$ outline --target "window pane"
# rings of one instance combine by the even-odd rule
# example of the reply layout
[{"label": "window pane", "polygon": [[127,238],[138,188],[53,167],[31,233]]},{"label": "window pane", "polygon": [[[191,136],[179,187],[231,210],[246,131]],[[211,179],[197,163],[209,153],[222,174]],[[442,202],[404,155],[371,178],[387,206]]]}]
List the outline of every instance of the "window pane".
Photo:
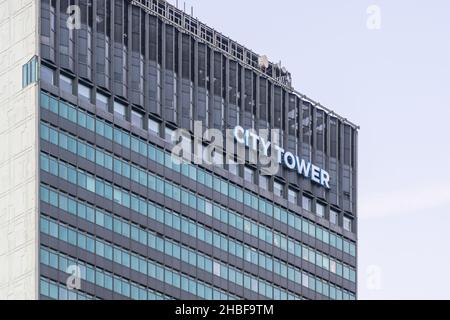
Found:
[{"label": "window pane", "polygon": [[51,69],[43,65],[41,65],[40,70],[40,79],[52,85],[54,85],[54,70]]},{"label": "window pane", "polygon": [[165,130],[165,140],[172,143],[174,136],[174,130],[170,128],[166,127]]},{"label": "window pane", "polygon": [[274,182],[273,190],[274,194],[280,197],[283,197],[283,186],[282,184],[278,182]]},{"label": "window pane", "polygon": [[350,218],[346,217],[344,217],[343,220],[343,226],[345,230],[351,232],[352,230],[352,222]]},{"label": "window pane", "polygon": [[60,89],[67,92],[72,94],[73,92],[73,80],[70,78],[66,76],[61,74],[59,80],[60,78]]},{"label": "window pane", "polygon": [[297,204],[297,196],[298,192],[296,190],[290,189],[288,191],[288,200],[290,203]]},{"label": "window pane", "polygon": [[107,96],[102,94],[102,93],[97,92],[96,99],[96,105],[97,107],[102,109],[108,111],[108,98]]},{"label": "window pane", "polygon": [[156,121],[150,118],[149,117],[148,124],[148,131],[153,134],[158,135],[160,134],[160,126],[159,122]]},{"label": "window pane", "polygon": [[318,216],[323,218],[325,215],[325,206],[322,204],[317,202],[316,205],[316,212],[317,216]]},{"label": "window pane", "polygon": [[78,86],[78,95],[81,97],[85,98],[90,101],[91,97],[91,88],[88,87],[80,83]]},{"label": "window pane", "polygon": [[254,183],[254,170],[250,168],[246,167],[244,169],[244,180],[249,182]]},{"label": "window pane", "polygon": [[143,128],[143,114],[140,112],[133,110],[132,109],[131,120],[132,125],[137,126],[135,127]]},{"label": "window pane", "polygon": [[330,222],[333,224],[337,224],[338,222],[338,216],[339,216],[338,212],[334,211],[335,210],[330,210]]},{"label": "window pane", "polygon": [[262,174],[259,178],[259,184],[260,188],[265,189],[263,190],[268,190],[269,178],[266,176],[262,176]]},{"label": "window pane", "polygon": [[307,197],[308,196],[303,196],[302,199],[302,207],[303,209],[308,211],[312,211],[311,208],[311,198]]},{"label": "window pane", "polygon": [[119,118],[125,119],[126,117],[126,106],[123,104],[116,101],[114,103],[114,111],[115,115],[121,117]]},{"label": "window pane", "polygon": [[229,172],[235,175],[239,175],[238,169],[238,165],[234,160],[230,159],[227,160],[229,161],[228,168]]}]

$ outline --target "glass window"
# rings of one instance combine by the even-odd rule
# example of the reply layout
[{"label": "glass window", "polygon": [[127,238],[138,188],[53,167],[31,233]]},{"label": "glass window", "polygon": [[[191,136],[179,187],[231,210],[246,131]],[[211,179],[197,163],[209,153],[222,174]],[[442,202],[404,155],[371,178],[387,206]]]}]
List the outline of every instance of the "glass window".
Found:
[{"label": "glass window", "polygon": [[325,206],[322,204],[318,202],[316,204],[316,215],[323,218],[325,215]]},{"label": "glass window", "polygon": [[60,74],[59,80],[60,89],[67,92],[72,94],[73,92],[73,79],[70,78],[62,74]]},{"label": "glass window", "polygon": [[238,165],[234,160],[230,159],[228,159],[228,168],[229,172],[235,175],[239,175],[238,169]]},{"label": "glass window", "polygon": [[336,273],[336,261],[332,260],[330,260],[330,272],[335,273]]},{"label": "glass window", "polygon": [[151,118],[149,118],[148,123],[148,131],[151,133],[159,136],[160,132],[160,123],[158,121],[154,120]]},{"label": "glass window", "polygon": [[58,299],[58,287],[56,285],[52,284],[50,286],[50,295],[49,293],[50,298],[54,299]]},{"label": "glass window", "polygon": [[41,107],[46,108],[44,109],[49,109],[49,96],[46,94],[42,92],[41,91],[40,98],[40,103]]},{"label": "glass window", "polygon": [[115,115],[116,115],[123,119],[126,119],[126,109],[127,107],[123,104],[116,101],[114,101],[114,111]]},{"label": "glass window", "polygon": [[312,201],[310,197],[303,195],[302,200],[302,207],[303,209],[308,211],[312,211],[312,203],[311,203]]},{"label": "glass window", "polygon": [[174,136],[174,130],[170,128],[166,127],[165,128],[165,140],[168,142],[172,143]]},{"label": "glass window", "polygon": [[254,170],[252,168],[246,167],[244,169],[244,180],[249,182],[254,183]]},{"label": "glass window", "polygon": [[289,188],[288,193],[288,200],[290,203],[297,204],[298,202],[298,192],[296,190]]},{"label": "glass window", "polygon": [[212,157],[212,161],[214,165],[221,167],[223,167],[224,159],[222,152],[218,151],[219,150],[214,150],[213,156]]},{"label": "glass window", "polygon": [[273,186],[273,190],[274,194],[280,197],[283,197],[283,184],[280,183],[275,181]]},{"label": "glass window", "polygon": [[85,98],[90,101],[91,99],[91,88],[80,83],[79,82],[78,89],[78,95],[81,97]]},{"label": "glass window", "polygon": [[32,83],[36,82],[38,77],[37,73],[38,69],[37,64],[37,58],[35,55],[33,58],[22,67],[22,83],[23,87],[25,87]]},{"label": "glass window", "polygon": [[108,111],[108,100],[109,100],[107,96],[99,92],[97,92],[96,97],[96,106],[101,109]]},{"label": "glass window", "polygon": [[52,97],[51,97],[49,101],[49,107],[51,112],[58,114],[59,105],[58,104],[58,100]]},{"label": "glass window", "polygon": [[330,222],[333,224],[338,224],[338,220],[339,214],[338,212],[332,209],[330,211]]},{"label": "glass window", "polygon": [[43,65],[41,65],[40,70],[40,79],[52,85],[54,85],[54,70]]},{"label": "glass window", "polygon": [[135,127],[143,128],[143,115],[142,113],[135,110],[132,110],[131,117],[131,121],[132,125],[137,126]]},{"label": "glass window", "polygon": [[27,64],[23,65],[22,70],[22,87],[24,88],[30,84],[31,83],[30,66],[28,62]]},{"label": "glass window", "polygon": [[220,271],[221,267],[219,263],[215,261],[213,263],[213,271],[214,275],[219,276],[220,276]]},{"label": "glass window", "polygon": [[351,232],[352,232],[352,220],[350,218],[346,217],[344,217],[343,220],[343,224],[344,230]]},{"label": "glass window", "polygon": [[265,190],[268,190],[269,180],[268,176],[260,175],[259,180],[259,187]]}]

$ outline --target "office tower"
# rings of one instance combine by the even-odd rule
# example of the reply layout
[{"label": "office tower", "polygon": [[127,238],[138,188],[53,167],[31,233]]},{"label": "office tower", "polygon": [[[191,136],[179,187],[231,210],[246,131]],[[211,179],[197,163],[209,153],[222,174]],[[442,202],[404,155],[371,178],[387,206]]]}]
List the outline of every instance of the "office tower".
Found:
[{"label": "office tower", "polygon": [[[8,0],[0,2],[0,143],[0,298],[54,299],[356,299],[357,254],[357,126],[294,90],[288,70],[239,44],[165,1],[91,0]],[[175,163],[171,155],[173,133],[181,128],[193,136],[196,122],[206,129],[279,130],[280,167],[274,175],[263,175],[260,163],[239,164],[237,158],[215,164]],[[228,157],[222,151],[214,154],[221,161]],[[192,143],[192,151],[205,146]]]}]

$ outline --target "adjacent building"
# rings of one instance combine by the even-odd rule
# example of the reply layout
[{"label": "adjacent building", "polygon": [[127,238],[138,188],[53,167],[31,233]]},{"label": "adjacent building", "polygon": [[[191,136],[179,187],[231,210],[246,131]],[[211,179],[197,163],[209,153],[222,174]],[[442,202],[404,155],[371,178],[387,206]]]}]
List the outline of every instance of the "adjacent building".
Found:
[{"label": "adjacent building", "polygon": [[[0,299],[355,299],[357,291],[357,126],[292,89],[290,72],[223,35],[165,1],[159,0],[5,0],[0,2],[0,233]],[[193,135],[196,120],[205,128],[226,129],[277,129],[281,131],[280,148],[311,165],[303,174],[289,168],[289,157],[274,175],[263,175],[259,164],[239,164],[236,158],[216,164],[175,163],[171,157],[173,132],[181,127]],[[314,167],[328,178],[327,183],[316,183]],[[215,158],[228,158],[225,153],[217,152]]]}]

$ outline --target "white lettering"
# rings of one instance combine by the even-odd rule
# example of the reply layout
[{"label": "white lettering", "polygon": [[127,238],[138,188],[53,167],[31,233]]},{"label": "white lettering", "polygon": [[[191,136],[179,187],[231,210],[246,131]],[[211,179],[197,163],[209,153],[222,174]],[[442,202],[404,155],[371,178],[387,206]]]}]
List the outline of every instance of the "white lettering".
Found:
[{"label": "white lettering", "polygon": [[268,150],[271,144],[271,142],[269,141],[266,142],[262,137],[260,137],[260,141],[262,148],[262,149],[264,156],[268,156]]},{"label": "white lettering", "polygon": [[286,152],[284,155],[284,162],[287,167],[292,170],[295,169],[296,163],[294,155],[290,152]]},{"label": "white lettering", "polygon": [[298,169],[298,173],[306,177],[309,177],[310,173],[311,165],[312,164],[308,162],[308,163],[303,159],[302,158],[301,162],[297,156]]},{"label": "white lettering", "polygon": [[320,184],[320,168],[314,165],[311,165],[311,180],[315,182]]},{"label": "white lettering", "polygon": [[238,143],[243,144],[245,143],[244,137],[245,133],[245,130],[240,126],[236,126],[234,129],[234,136]]},{"label": "white lettering", "polygon": [[249,133],[249,137],[251,141],[251,145],[250,147],[255,151],[257,151],[257,147],[259,138],[255,133],[248,131]]},{"label": "white lettering", "polygon": [[324,186],[329,189],[330,189],[330,185],[329,184],[330,178],[329,174],[325,170],[321,170],[321,179],[320,184]]},{"label": "white lettering", "polygon": [[184,304],[180,307],[176,307],[175,312],[176,315],[200,315],[204,318],[206,318],[208,316],[209,308],[211,307],[198,307],[192,306],[194,307],[187,306]]},{"label": "white lettering", "polygon": [[[264,157],[269,157],[269,148],[273,149],[270,151],[272,160],[270,165],[277,164],[276,169],[278,171],[278,164],[284,164],[284,166],[291,170],[297,170],[298,174],[302,175],[307,178],[310,178],[312,181],[321,185],[330,190],[330,176],[328,172],[290,152],[286,151],[278,145],[259,135],[257,135],[253,129],[247,130],[240,126],[236,126],[233,131],[235,140],[241,145],[247,147],[253,151],[257,151],[259,145],[260,155]],[[272,129],[272,141],[278,140],[273,135],[274,131]],[[271,173],[275,174],[276,172]]]}]

